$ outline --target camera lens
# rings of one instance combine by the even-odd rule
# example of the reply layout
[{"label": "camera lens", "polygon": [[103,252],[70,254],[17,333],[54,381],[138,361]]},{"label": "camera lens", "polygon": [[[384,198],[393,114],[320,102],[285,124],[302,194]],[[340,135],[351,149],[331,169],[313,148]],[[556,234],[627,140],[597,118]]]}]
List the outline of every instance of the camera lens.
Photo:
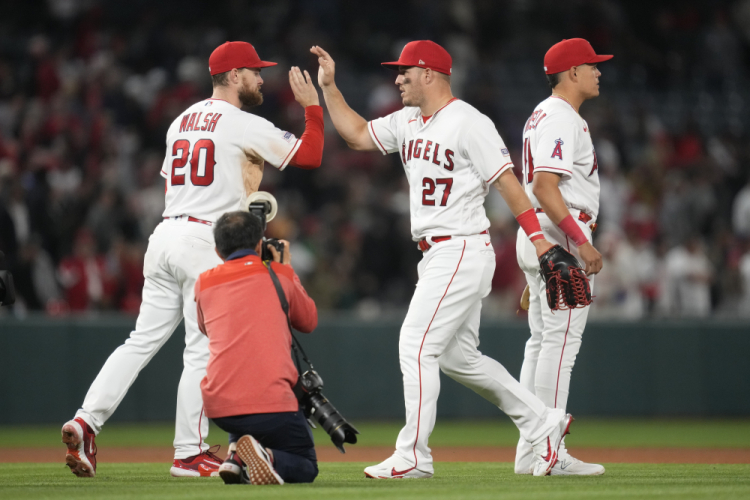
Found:
[{"label": "camera lens", "polygon": [[310,394],[311,405],[314,409],[313,416],[323,428],[331,437],[332,442],[342,453],[344,452],[343,443],[356,444],[358,431],[346,421],[331,403],[320,393]]}]

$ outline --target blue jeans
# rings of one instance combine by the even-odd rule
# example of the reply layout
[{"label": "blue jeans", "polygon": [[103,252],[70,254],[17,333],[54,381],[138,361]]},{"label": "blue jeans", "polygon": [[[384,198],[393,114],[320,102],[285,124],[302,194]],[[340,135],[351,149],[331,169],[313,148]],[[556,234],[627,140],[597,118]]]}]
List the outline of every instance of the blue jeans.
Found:
[{"label": "blue jeans", "polygon": [[286,412],[242,415],[216,418],[212,419],[221,429],[229,433],[229,443],[235,442],[242,436],[247,434],[251,435],[264,447],[272,450],[274,459],[274,468],[284,481],[290,483],[309,483],[313,482],[318,473],[317,461],[312,434],[302,411]]}]

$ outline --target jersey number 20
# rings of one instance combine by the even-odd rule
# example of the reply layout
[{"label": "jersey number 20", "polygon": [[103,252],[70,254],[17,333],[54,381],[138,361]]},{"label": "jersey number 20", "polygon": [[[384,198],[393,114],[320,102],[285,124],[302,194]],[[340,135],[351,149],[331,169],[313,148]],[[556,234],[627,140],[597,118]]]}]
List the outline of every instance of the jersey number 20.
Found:
[{"label": "jersey number 20", "polygon": [[206,186],[211,185],[214,179],[215,153],[215,146],[213,141],[209,139],[201,139],[196,141],[190,153],[190,141],[183,139],[179,139],[173,144],[172,151],[173,158],[171,176],[171,185],[185,185],[185,172],[178,173],[189,161],[190,165],[190,177],[191,183],[195,186]]}]

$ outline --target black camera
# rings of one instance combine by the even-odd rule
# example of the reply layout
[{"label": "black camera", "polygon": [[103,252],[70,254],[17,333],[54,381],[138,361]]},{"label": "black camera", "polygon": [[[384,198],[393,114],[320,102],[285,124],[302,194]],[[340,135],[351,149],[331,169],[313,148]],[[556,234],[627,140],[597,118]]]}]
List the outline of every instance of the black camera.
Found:
[{"label": "black camera", "polygon": [[[268,215],[273,213],[273,206],[271,202],[262,198],[261,200],[252,202],[248,206],[248,210],[251,214],[255,215],[261,220],[263,232],[265,232],[267,225]],[[263,241],[260,258],[264,261],[273,260],[273,256],[271,252],[268,248],[268,245],[272,245],[280,254],[280,258],[283,262],[284,252],[284,245],[277,238],[269,238],[263,237]]]},{"label": "black camera", "polygon": [[15,289],[12,274],[7,269],[4,252],[0,252],[0,305],[12,305],[15,301]]},{"label": "black camera", "polygon": [[283,243],[279,240],[275,238],[267,238],[263,237],[263,241],[261,253],[261,259],[264,261],[269,260],[273,260],[273,256],[270,249],[269,250],[268,245],[272,245],[280,254],[280,261],[283,261],[284,253],[284,247]]},{"label": "black camera", "polygon": [[323,380],[316,371],[311,369],[301,374],[295,388],[295,393],[311,426],[315,428],[309,418],[313,417],[318,423],[330,436],[332,441],[341,453],[345,453],[344,443],[356,444],[359,431],[344,419],[344,418],[322,393]]}]

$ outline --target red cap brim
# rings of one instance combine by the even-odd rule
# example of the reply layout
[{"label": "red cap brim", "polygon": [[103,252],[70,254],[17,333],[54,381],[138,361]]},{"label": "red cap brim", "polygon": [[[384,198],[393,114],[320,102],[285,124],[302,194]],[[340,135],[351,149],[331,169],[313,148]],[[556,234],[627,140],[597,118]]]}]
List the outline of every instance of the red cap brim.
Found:
[{"label": "red cap brim", "polygon": [[387,62],[381,63],[381,65],[387,67],[388,69],[397,70],[399,66],[412,66],[402,62],[396,61],[394,62]]},{"label": "red cap brim", "polygon": [[613,55],[596,55],[595,57],[588,61],[587,60],[587,64],[593,64],[603,62],[609,60],[613,58]]},{"label": "red cap brim", "polygon": [[256,65],[251,66],[254,68],[262,68],[274,66],[278,64],[279,63],[273,62],[265,61],[261,61]]}]

